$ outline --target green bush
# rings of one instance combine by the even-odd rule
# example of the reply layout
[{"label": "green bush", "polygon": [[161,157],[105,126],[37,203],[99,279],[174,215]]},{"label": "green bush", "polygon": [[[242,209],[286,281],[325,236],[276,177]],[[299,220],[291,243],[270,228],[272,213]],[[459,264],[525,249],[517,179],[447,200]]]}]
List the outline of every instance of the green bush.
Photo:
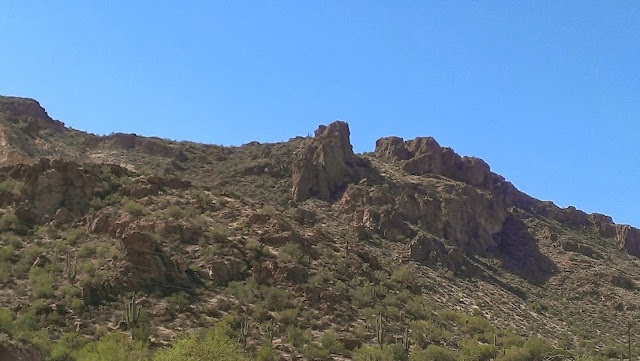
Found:
[{"label": "green bush", "polygon": [[531,355],[527,349],[522,347],[511,347],[504,350],[504,354],[499,356],[498,359],[500,361],[531,361]]},{"label": "green bush", "polygon": [[299,263],[304,259],[304,254],[299,244],[291,242],[287,242],[280,250],[278,256],[278,261],[282,262],[286,262]]},{"label": "green bush", "polygon": [[8,178],[0,183],[0,192],[4,191],[10,193],[14,195],[20,195],[21,191],[23,187],[23,183],[19,181],[17,181],[11,178]]},{"label": "green bush", "polygon": [[146,346],[140,342],[131,342],[128,335],[122,333],[112,333],[101,337],[99,341],[90,343],[85,346],[79,351],[74,353],[75,361],[120,361],[124,360],[129,361],[145,361],[149,360],[149,352]]},{"label": "green bush", "polygon": [[527,349],[531,356],[531,361],[539,361],[544,359],[547,354],[553,351],[553,347],[543,340],[533,337],[535,338],[528,339],[525,343],[524,347]]},{"label": "green bush", "polygon": [[279,360],[275,353],[271,344],[265,344],[260,347],[256,353],[256,361],[277,361]]},{"label": "green bush", "polygon": [[280,311],[285,309],[291,306],[291,300],[293,297],[291,293],[286,290],[276,287],[262,286],[260,290],[263,296],[263,299],[265,303],[271,310]]},{"label": "green bush", "polygon": [[485,361],[493,359],[497,356],[497,351],[496,347],[492,345],[482,344],[471,344],[466,346],[462,347],[461,352],[462,357],[460,358],[464,361]]},{"label": "green bush", "polygon": [[425,321],[418,321],[412,322],[411,327],[411,333],[416,344],[421,347],[425,348],[432,344],[442,344],[449,336],[449,332],[441,327],[437,324],[429,320]]},{"label": "green bush", "polygon": [[168,305],[172,312],[179,312],[177,313],[185,312],[190,307],[191,303],[188,294],[183,291],[179,291],[168,298]]},{"label": "green bush", "polygon": [[299,310],[296,308],[289,308],[278,312],[277,317],[279,323],[283,325],[295,324],[299,313]]},{"label": "green bush", "polygon": [[47,269],[39,267],[35,267],[30,270],[29,275],[30,282],[31,282],[34,294],[38,298],[48,298],[54,295],[54,290],[53,286],[54,282],[51,272]]},{"label": "green bush", "polygon": [[328,360],[330,356],[330,352],[329,351],[314,343],[311,343],[304,346],[302,350],[302,353],[305,358],[311,360]]},{"label": "green bush", "polygon": [[169,205],[171,206],[167,207],[166,212],[167,217],[175,219],[179,219],[182,218],[183,213],[181,208],[177,205]]},{"label": "green bush", "polygon": [[338,341],[337,335],[332,332],[328,331],[323,333],[319,340],[319,341],[323,348],[329,351],[330,353],[335,354],[340,353],[344,351],[344,345]]},{"label": "green bush", "polygon": [[456,361],[458,358],[456,353],[443,347],[434,345],[430,345],[425,349],[413,349],[408,360],[412,361]]},{"label": "green bush", "polygon": [[290,344],[295,347],[300,347],[308,341],[303,331],[298,327],[293,325],[289,325],[286,330],[286,341]]},{"label": "green bush", "polygon": [[390,348],[382,348],[367,346],[363,346],[355,350],[353,354],[353,361],[394,361],[394,356]]},{"label": "green bush", "polygon": [[0,334],[5,333],[3,334],[12,335],[14,327],[14,313],[10,309],[2,307],[4,308],[0,308]]},{"label": "green bush", "polygon": [[221,243],[227,240],[229,235],[227,230],[226,227],[218,226],[214,226],[209,229],[209,233],[212,240],[217,243]]},{"label": "green bush", "polygon": [[13,229],[17,226],[18,222],[17,216],[12,212],[8,212],[3,215],[0,219],[0,231],[4,231],[6,230]]},{"label": "green bush", "polygon": [[124,201],[124,210],[131,215],[137,217],[141,216],[144,214],[145,210],[144,206],[132,200],[128,199]]},{"label": "green bush", "polygon": [[170,348],[158,351],[153,357],[153,361],[242,361],[247,360],[241,354],[238,345],[235,341],[228,337],[224,331],[218,328],[214,328],[197,333],[181,339],[174,343]]}]

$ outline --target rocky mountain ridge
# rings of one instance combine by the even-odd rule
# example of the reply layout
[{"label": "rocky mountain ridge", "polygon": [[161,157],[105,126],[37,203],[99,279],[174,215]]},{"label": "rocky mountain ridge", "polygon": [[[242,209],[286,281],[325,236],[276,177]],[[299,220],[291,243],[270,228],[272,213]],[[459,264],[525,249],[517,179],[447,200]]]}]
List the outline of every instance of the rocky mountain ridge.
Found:
[{"label": "rocky mountain ridge", "polygon": [[[85,337],[95,337],[97,324],[112,329],[123,329],[120,301],[131,291],[147,295],[140,302],[150,313],[154,344],[163,345],[176,336],[176,330],[194,330],[201,324],[250,312],[255,323],[278,318],[284,310],[266,300],[275,288],[290,296],[284,304],[298,312],[295,327],[308,326],[312,334],[332,329],[351,350],[375,338],[370,328],[363,327],[378,311],[387,314],[390,329],[400,332],[403,322],[425,322],[425,309],[433,309],[433,315],[445,315],[447,310],[483,316],[499,328],[525,336],[539,336],[572,350],[589,346],[599,351],[620,340],[618,312],[633,312],[639,305],[637,291],[640,250],[640,229],[614,224],[609,216],[585,213],[572,207],[563,208],[527,196],[478,158],[463,157],[428,136],[409,140],[396,137],[380,138],[371,154],[354,154],[348,124],[340,121],[319,127],[314,136],[272,144],[249,143],[240,147],[225,147],[121,134],[98,136],[67,128],[61,122],[51,119],[35,100],[0,96],[0,229],[7,256],[2,260],[10,276],[1,280],[0,304],[15,314],[16,323],[26,314],[60,314],[63,321],[52,325],[43,317],[40,326],[49,328],[53,340],[74,328]],[[273,346],[282,359],[308,358],[304,350],[281,338]],[[49,292],[40,292],[33,275],[44,270],[61,279]],[[189,304],[176,311],[167,306],[179,290],[189,296]],[[436,342],[456,350],[467,347],[455,337]],[[67,278],[72,258],[82,260],[77,276]],[[598,332],[587,337],[583,317],[577,309],[593,318],[585,323]],[[357,296],[345,290],[346,285],[367,294]],[[404,308],[412,302],[421,304],[420,311]],[[249,344],[257,347],[260,337],[254,333]],[[458,325],[449,330],[452,334],[466,328]],[[404,305],[390,298],[405,297]],[[349,352],[332,358],[348,357]]]}]

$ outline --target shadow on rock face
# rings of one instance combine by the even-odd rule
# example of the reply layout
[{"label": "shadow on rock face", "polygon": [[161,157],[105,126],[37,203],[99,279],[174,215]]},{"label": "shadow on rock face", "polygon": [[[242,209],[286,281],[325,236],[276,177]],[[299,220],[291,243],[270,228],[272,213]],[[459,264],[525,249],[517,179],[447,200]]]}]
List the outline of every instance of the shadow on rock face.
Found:
[{"label": "shadow on rock face", "polygon": [[539,248],[537,239],[529,233],[527,226],[523,221],[513,216],[508,216],[504,222],[502,230],[495,236],[496,248],[492,251],[502,262],[506,270],[523,278],[533,284],[543,284],[554,274],[559,270],[552,260],[542,253]]}]

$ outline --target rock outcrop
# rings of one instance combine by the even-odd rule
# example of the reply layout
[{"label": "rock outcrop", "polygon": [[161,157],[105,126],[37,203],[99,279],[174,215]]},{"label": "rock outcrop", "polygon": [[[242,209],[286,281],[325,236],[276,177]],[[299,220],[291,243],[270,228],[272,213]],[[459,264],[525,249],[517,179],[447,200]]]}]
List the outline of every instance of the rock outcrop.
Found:
[{"label": "rock outcrop", "polygon": [[17,214],[21,221],[27,223],[37,223],[51,221],[63,206],[68,216],[78,216],[86,210],[97,189],[100,180],[106,172],[116,175],[123,175],[127,171],[117,166],[83,165],[74,162],[59,160],[53,160],[44,158],[34,165],[22,165],[6,168],[14,179],[24,182],[22,190],[22,197],[26,199],[19,207]]},{"label": "rock outcrop", "polygon": [[292,190],[293,198],[297,201],[303,201],[313,196],[323,200],[329,200],[334,198],[338,192],[343,190],[347,184],[358,180],[362,173],[360,168],[367,168],[367,163],[354,154],[350,142],[350,132],[347,122],[337,121],[325,126],[320,126],[315,132],[315,137],[308,142],[304,144],[293,164],[292,175],[293,186]]}]

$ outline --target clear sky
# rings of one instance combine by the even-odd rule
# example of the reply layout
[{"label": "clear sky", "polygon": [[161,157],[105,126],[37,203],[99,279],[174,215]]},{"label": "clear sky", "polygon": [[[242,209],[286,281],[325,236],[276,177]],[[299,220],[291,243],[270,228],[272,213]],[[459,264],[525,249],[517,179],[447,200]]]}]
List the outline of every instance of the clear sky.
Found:
[{"label": "clear sky", "polygon": [[375,1],[310,1],[114,1],[5,1],[0,4],[0,94],[30,97],[39,100],[52,116],[75,128],[99,134],[121,132],[234,146],[251,141],[272,142],[312,133],[317,126],[339,119],[349,122],[355,151],[371,151],[378,137],[393,135],[405,137],[430,136],[461,154],[481,157],[520,189],[537,198],[613,216],[616,222],[640,225],[640,1]]}]

